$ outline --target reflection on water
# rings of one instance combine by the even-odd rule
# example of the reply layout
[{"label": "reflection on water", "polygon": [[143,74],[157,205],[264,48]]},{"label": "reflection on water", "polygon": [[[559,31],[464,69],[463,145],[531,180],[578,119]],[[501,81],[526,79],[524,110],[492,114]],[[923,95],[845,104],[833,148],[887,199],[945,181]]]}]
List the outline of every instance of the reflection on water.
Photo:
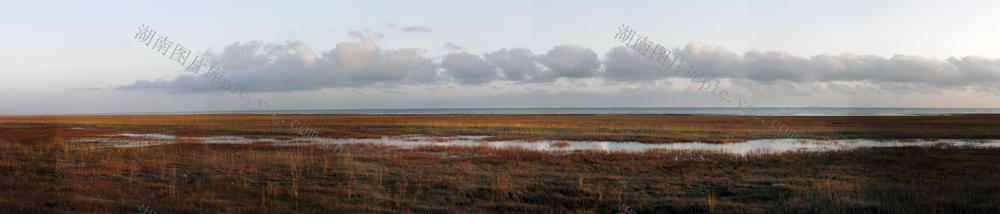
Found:
[{"label": "reflection on water", "polygon": [[164,134],[140,134],[124,133],[119,135],[91,138],[80,138],[73,141],[80,143],[96,143],[108,147],[131,147],[157,145],[178,142],[194,142],[220,144],[245,144],[261,142],[290,146],[315,144],[324,145],[339,145],[365,143],[411,148],[425,146],[485,146],[497,148],[517,147],[531,150],[546,151],[565,151],[592,150],[614,152],[640,152],[652,150],[685,151],[708,151],[744,155],[754,153],[778,153],[794,151],[832,151],[871,147],[942,146],[985,148],[1000,147],[1000,140],[870,140],[862,139],[840,140],[776,139],[753,140],[739,143],[715,144],[692,142],[661,144],[651,144],[631,142],[585,141],[553,141],[547,140],[530,142],[520,141],[499,141],[485,142],[481,140],[486,136],[431,137],[414,135],[371,139],[297,138],[287,139],[265,138],[250,138],[238,136],[182,137]]}]

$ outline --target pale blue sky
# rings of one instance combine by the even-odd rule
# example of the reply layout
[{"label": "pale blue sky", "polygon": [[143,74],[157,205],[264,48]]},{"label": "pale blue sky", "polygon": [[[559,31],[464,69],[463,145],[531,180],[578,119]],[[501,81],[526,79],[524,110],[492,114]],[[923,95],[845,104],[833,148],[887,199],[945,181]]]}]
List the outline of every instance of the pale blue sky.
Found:
[{"label": "pale blue sky", "polygon": [[[144,91],[121,91],[113,88],[142,80],[170,80],[182,75],[177,65],[131,39],[139,24],[145,24],[194,50],[219,52],[233,42],[258,40],[265,43],[279,43],[289,40],[299,41],[318,55],[342,43],[358,43],[348,32],[367,30],[385,35],[374,43],[383,50],[424,49],[423,55],[438,64],[444,56],[455,52],[442,46],[450,42],[477,56],[505,48],[525,47],[535,54],[544,54],[556,46],[572,44],[593,50],[602,61],[610,49],[621,44],[612,38],[619,24],[627,24],[659,44],[681,48],[692,42],[723,48],[738,55],[753,50],[780,51],[806,58],[821,54],[873,55],[890,58],[898,54],[944,59],[951,57],[980,56],[995,59],[1000,53],[1000,1],[572,1],[283,1],[19,1],[1,3],[0,13],[0,85],[0,114],[65,113],[254,109],[236,102],[223,93],[172,94]],[[493,96],[555,96],[559,92],[575,93],[598,92],[614,97],[630,84],[611,85],[600,80],[575,80],[523,87],[518,83],[471,86],[449,83],[434,89],[381,89],[377,87],[258,93],[283,108],[395,108],[418,107],[542,107],[560,103],[492,103],[480,100]],[[916,94],[873,95],[813,94],[805,97],[761,96],[749,91],[744,95],[759,100],[760,106],[808,106],[1000,107],[997,95],[971,89],[967,91],[933,91]],[[727,106],[712,99],[664,92],[663,97],[685,97],[686,103],[656,102],[623,104],[650,106]],[[401,28],[421,25],[431,32],[407,33]],[[959,97],[947,103],[925,101],[933,97]],[[609,106],[581,100],[564,105]],[[734,81],[733,88],[757,88]],[[433,103],[448,103],[456,106],[437,106]]]}]

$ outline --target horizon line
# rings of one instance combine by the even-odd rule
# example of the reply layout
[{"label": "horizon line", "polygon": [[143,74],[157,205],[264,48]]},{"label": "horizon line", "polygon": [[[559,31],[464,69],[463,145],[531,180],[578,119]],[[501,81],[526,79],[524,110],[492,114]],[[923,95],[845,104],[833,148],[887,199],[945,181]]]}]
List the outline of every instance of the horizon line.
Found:
[{"label": "horizon line", "polygon": [[[277,112],[277,114],[291,114],[289,113],[279,113],[285,111],[368,111],[391,110],[463,110],[486,109],[780,109],[784,108],[793,109],[820,109],[824,108],[839,109],[1000,109],[1000,108],[980,107],[863,107],[859,106],[845,107],[817,106],[777,107],[772,106],[766,107],[658,107],[612,107],[608,106],[600,107],[579,107],[570,106],[566,107],[455,107],[439,108],[427,107],[405,108],[342,108],[320,109],[291,109],[269,110],[205,110],[183,111],[163,111],[141,112],[102,112],[80,113],[54,113],[48,114],[44,113],[24,114],[0,114],[0,116],[70,116],[93,115],[162,115],[185,114],[234,114],[249,113],[253,114],[265,112]],[[406,113],[351,113],[354,114],[408,114]],[[719,114],[722,115],[743,115],[741,114]],[[434,113],[414,113],[417,114],[436,114]],[[436,113],[443,115],[454,113]]]}]

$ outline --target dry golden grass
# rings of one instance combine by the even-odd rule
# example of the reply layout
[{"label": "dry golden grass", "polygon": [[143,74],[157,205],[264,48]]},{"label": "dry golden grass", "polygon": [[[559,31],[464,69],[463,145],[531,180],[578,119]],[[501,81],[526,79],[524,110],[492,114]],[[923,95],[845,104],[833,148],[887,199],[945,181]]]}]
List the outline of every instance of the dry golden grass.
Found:
[{"label": "dry golden grass", "polygon": [[[577,152],[565,155],[551,155],[538,152],[471,147],[430,147],[408,150],[372,145],[357,145],[344,148],[180,143],[141,148],[97,149],[70,145],[58,139],[33,143],[0,142],[0,209],[11,212],[135,212],[146,207],[161,213],[186,212],[449,212],[563,212],[606,213],[620,211],[624,205],[637,213],[742,212],[831,212],[835,213],[874,212],[997,212],[1000,206],[1000,149],[916,148],[868,149],[847,152],[758,155],[745,158],[726,155],[692,152],[655,152],[631,153]],[[442,152],[456,155],[446,158],[441,156]]]},{"label": "dry golden grass", "polygon": [[[587,151],[558,155],[518,149],[498,149],[486,147],[434,146],[406,149],[364,143],[347,147],[300,146],[277,146],[262,142],[245,145],[202,144],[184,137],[172,144],[132,148],[97,148],[92,145],[68,143],[69,139],[127,132],[171,133],[183,136],[236,135],[290,138],[294,133],[267,115],[139,115],[112,116],[0,117],[0,210],[7,212],[85,212],[110,213],[137,212],[147,209],[162,213],[188,212],[231,213],[299,212],[459,212],[606,213],[628,210],[637,213],[689,213],[693,212],[750,213],[794,212],[799,213],[997,213],[1000,207],[1000,149],[928,148],[885,148],[819,153],[759,154],[745,157],[699,152],[676,152],[608,153]],[[659,143],[695,139],[719,142],[773,137],[773,129],[757,124],[751,117],[668,115],[341,115],[281,115],[285,120],[296,119],[329,137],[371,137],[388,135],[421,134],[433,136],[492,135],[490,139],[631,140]],[[997,138],[999,117],[990,115],[875,117],[771,117],[799,130],[801,137],[823,138]]]},{"label": "dry golden grass", "polygon": [[281,115],[276,117],[271,115],[97,115],[93,116],[0,116],[0,127],[82,127],[106,130],[122,130],[136,132],[163,132],[185,136],[196,136],[229,134],[257,136],[296,135],[296,129],[288,126],[293,120],[320,133],[324,137],[347,138],[376,138],[389,135],[418,134],[435,136],[478,135],[492,136],[486,140],[520,139],[633,141],[651,143],[663,143],[696,140],[721,143],[747,140],[786,137],[786,133],[770,126],[771,121],[777,121],[798,132],[798,137],[826,139],[865,138],[947,138],[980,139],[1000,138],[1000,115],[910,116],[781,116],[761,117],[760,121],[749,116],[648,115]]}]

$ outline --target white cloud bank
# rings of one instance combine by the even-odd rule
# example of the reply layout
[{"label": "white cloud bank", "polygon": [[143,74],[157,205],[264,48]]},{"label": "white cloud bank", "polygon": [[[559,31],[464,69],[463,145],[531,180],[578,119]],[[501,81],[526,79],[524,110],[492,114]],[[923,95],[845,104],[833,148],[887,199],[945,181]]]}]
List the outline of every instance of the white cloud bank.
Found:
[{"label": "white cloud bank", "polygon": [[[361,39],[360,41],[339,43],[332,49],[316,52],[295,41],[278,44],[267,44],[255,41],[232,43],[220,53],[205,53],[211,62],[223,66],[226,71],[225,77],[247,92],[275,92],[312,91],[328,88],[350,88],[412,86],[482,86],[499,81],[511,82],[515,85],[549,84],[561,79],[571,80],[596,78],[607,83],[633,87],[637,84],[654,82],[682,76],[660,66],[629,48],[618,46],[607,51],[603,60],[590,48],[574,44],[556,46],[542,55],[523,48],[502,49],[478,55],[461,51],[445,55],[438,60],[427,57],[422,49],[382,49],[373,40]],[[681,48],[674,48],[674,53],[683,58],[683,63],[701,68],[701,76],[730,83],[735,88],[760,91],[767,87],[790,89],[782,93],[795,96],[809,95],[812,91],[825,90],[848,94],[857,93],[859,84],[865,86],[865,90],[902,94],[911,93],[939,93],[949,91],[970,91],[987,94],[996,93],[1000,80],[1000,59],[980,56],[953,57],[945,59],[898,55],[887,58],[871,55],[842,54],[836,55],[796,56],[783,51],[750,51],[740,54],[719,47],[696,43],[691,43]],[[222,91],[207,78],[186,74],[172,80],[140,81],[128,85],[118,86],[119,90],[151,91],[175,94],[186,94]]]}]

